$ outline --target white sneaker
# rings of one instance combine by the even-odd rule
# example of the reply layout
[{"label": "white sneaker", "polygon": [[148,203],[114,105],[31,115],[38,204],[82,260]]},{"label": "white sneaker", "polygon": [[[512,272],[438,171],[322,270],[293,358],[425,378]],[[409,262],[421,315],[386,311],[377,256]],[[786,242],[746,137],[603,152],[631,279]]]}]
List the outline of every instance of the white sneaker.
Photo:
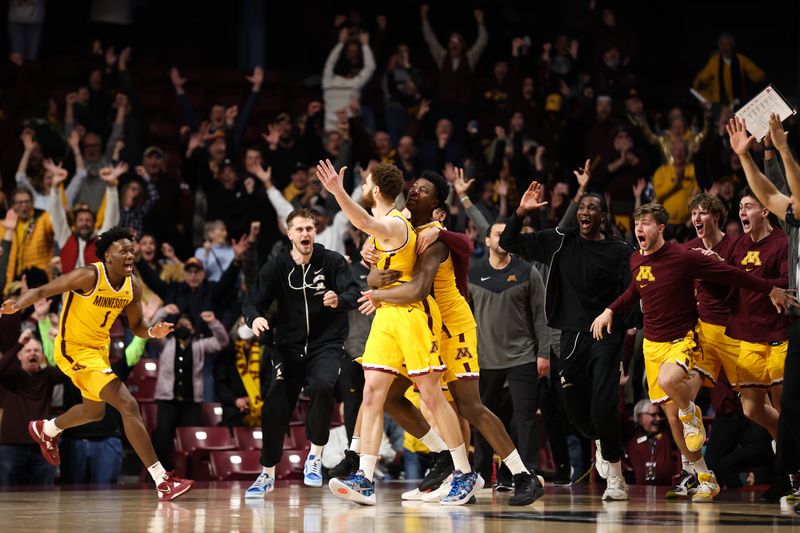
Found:
[{"label": "white sneaker", "polygon": [[628,487],[623,477],[618,476],[614,476],[607,479],[607,487],[602,497],[602,500],[609,501],[628,501]]},{"label": "white sneaker", "polygon": [[405,501],[422,501],[422,497],[423,493],[417,488],[405,492],[401,495],[401,499]]},{"label": "white sneaker", "polygon": [[609,461],[605,460],[602,455],[601,449],[601,445],[600,440],[595,440],[596,447],[595,458],[595,467],[600,477],[604,479],[608,479],[610,469],[610,465]]},{"label": "white sneaker", "polygon": [[441,498],[448,495],[451,489],[451,485],[453,477],[452,473],[438,488],[432,491],[426,493],[422,493],[421,498],[422,501],[430,503],[439,503]]},{"label": "white sneaker", "polygon": [[321,459],[312,455],[309,455],[304,464],[304,483],[306,486],[317,487],[321,487],[323,483],[322,472],[322,466]]},{"label": "white sneaker", "polygon": [[266,473],[262,472],[253,483],[245,492],[245,498],[247,499],[262,498],[274,489],[275,480]]}]

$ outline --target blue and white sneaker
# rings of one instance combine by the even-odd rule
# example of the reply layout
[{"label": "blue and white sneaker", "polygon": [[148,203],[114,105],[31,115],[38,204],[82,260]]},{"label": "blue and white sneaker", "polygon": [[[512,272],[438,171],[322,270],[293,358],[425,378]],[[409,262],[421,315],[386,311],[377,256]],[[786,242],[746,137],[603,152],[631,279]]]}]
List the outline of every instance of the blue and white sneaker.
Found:
[{"label": "blue and white sneaker", "polygon": [[245,491],[245,498],[250,499],[263,498],[268,493],[274,490],[275,479],[270,477],[266,472],[262,472],[250,487]]},{"label": "blue and white sneaker", "polygon": [[309,455],[306,460],[304,466],[304,483],[306,486],[317,487],[321,487],[323,483],[322,472],[321,473],[322,466],[321,459],[312,455]]},{"label": "blue and white sneaker", "polygon": [[454,471],[450,491],[447,495],[441,498],[440,504],[448,506],[461,505],[468,503],[472,496],[477,492],[483,488],[484,484],[482,477],[475,472],[471,472],[464,474],[459,471]]},{"label": "blue and white sneaker", "polygon": [[329,488],[333,494],[343,499],[363,505],[376,505],[376,499],[374,483],[370,480],[366,479],[362,470],[356,472],[345,479],[334,478],[329,481]]}]

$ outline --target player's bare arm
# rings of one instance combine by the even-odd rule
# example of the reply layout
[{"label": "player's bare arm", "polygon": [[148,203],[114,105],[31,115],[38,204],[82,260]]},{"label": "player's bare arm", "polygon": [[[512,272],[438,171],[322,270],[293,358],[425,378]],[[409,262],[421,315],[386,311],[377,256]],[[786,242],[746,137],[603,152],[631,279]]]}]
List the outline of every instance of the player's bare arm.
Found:
[{"label": "player's bare arm", "polygon": [[0,315],[13,314],[31,305],[38,300],[62,294],[73,290],[85,294],[90,293],[96,285],[98,273],[94,266],[89,265],[72,271],[42,286],[29,290],[18,299],[12,298],[5,300],[0,308]]}]

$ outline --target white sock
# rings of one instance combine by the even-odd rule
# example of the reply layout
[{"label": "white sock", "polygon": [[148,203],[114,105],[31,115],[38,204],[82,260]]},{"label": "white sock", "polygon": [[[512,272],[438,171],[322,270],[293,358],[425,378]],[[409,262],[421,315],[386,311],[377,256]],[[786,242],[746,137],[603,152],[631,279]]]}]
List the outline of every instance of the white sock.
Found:
[{"label": "white sock", "polygon": [[690,402],[689,405],[686,410],[680,409],[679,410],[679,415],[682,416],[687,416],[694,415],[695,411],[695,404],[692,402]]},{"label": "white sock", "polygon": [[44,421],[43,430],[44,434],[51,438],[57,437],[63,431],[57,427],[55,423],[55,418],[47,420]]},{"label": "white sock", "polygon": [[461,445],[454,449],[449,450],[451,454],[453,461],[455,469],[460,471],[463,473],[469,473],[472,471],[471,466],[469,462],[468,457],[465,446],[463,443]]},{"label": "white sock", "polygon": [[313,457],[314,458],[321,458],[322,450],[323,452],[324,445],[316,445],[312,443],[310,447],[310,450],[308,456],[309,459]]},{"label": "white sock", "polygon": [[275,479],[275,474],[276,466],[268,467],[262,466],[262,474],[267,474],[270,478]]},{"label": "white sock", "polygon": [[687,458],[683,455],[681,455],[682,466],[682,470],[683,470],[690,473],[692,472],[692,468],[691,463],[688,458]]},{"label": "white sock", "polygon": [[517,449],[514,449],[503,461],[510,471],[514,475],[521,473],[529,473],[529,472],[522,461]]},{"label": "white sock", "polygon": [[163,481],[166,476],[166,472],[160,461],[148,467],[148,470],[152,478],[157,485]]},{"label": "white sock", "polygon": [[699,460],[691,464],[695,471],[698,475],[702,473],[710,473],[710,472],[703,457],[702,456]]},{"label": "white sock", "polygon": [[621,462],[617,461],[618,462],[609,462],[609,470],[608,479],[616,477],[622,477]]},{"label": "white sock", "polygon": [[365,478],[373,482],[374,473],[378,459],[378,456],[374,455],[368,455],[364,454],[360,456],[359,469],[363,471]]},{"label": "white sock", "polygon": [[358,453],[360,452],[360,437],[356,435],[353,435],[349,448],[352,451]]},{"label": "white sock", "polygon": [[435,453],[442,452],[448,449],[446,444],[436,432],[431,428],[424,436],[419,439],[430,451]]},{"label": "white sock", "polygon": [[777,442],[774,440],[772,440],[771,443],[772,449],[774,454],[777,454]]}]

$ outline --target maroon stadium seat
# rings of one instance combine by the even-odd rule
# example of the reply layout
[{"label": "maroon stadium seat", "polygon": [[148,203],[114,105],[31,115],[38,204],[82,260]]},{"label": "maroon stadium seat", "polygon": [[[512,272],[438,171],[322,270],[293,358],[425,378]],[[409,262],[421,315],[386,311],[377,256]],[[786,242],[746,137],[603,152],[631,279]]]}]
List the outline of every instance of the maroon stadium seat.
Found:
[{"label": "maroon stadium seat", "polygon": [[177,428],[175,437],[176,475],[180,476],[178,469],[179,464],[187,465],[184,469],[193,480],[210,480],[209,462],[209,454],[213,451],[235,450],[235,444],[228,429],[224,427],[215,427],[191,426]]},{"label": "maroon stadium seat", "polygon": [[256,451],[252,451],[237,450],[235,451],[215,451],[210,453],[210,463],[212,476],[216,479],[221,481],[236,480],[251,480],[258,476],[262,471],[262,467],[260,463],[260,452]]},{"label": "maroon stadium seat", "polygon": [[201,411],[201,424],[204,426],[218,426],[222,419],[222,407],[220,403],[215,403],[207,402],[202,404]]}]

